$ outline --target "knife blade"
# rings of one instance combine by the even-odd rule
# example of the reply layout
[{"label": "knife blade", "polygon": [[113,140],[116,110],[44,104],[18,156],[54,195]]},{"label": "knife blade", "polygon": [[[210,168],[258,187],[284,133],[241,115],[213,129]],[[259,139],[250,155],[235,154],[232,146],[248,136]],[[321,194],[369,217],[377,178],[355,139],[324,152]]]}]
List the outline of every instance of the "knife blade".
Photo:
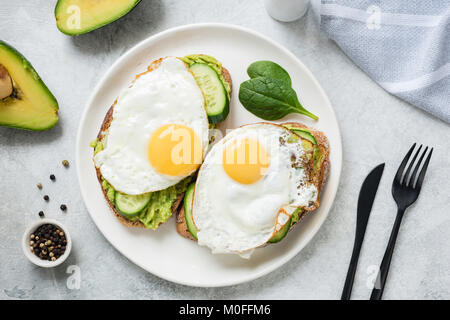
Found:
[{"label": "knife blade", "polygon": [[346,278],[341,300],[349,300],[350,298],[358,261],[367,225],[373,204],[385,166],[384,162],[373,169],[366,178],[363,183],[359,195],[357,209],[357,218],[355,238],[351,259]]}]

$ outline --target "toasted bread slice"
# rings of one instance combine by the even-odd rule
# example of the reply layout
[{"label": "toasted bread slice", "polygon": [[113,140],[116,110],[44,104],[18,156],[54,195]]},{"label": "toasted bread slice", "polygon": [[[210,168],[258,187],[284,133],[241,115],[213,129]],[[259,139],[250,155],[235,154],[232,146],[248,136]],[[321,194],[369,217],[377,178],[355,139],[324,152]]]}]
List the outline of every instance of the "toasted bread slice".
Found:
[{"label": "toasted bread slice", "polygon": [[[115,207],[114,203],[110,201],[107,195],[107,191],[103,187],[102,182],[102,176],[99,168],[94,166],[96,170],[96,174],[101,187],[103,193],[107,202],[113,213],[118,219],[121,223],[128,227],[138,227],[145,228],[144,224],[138,220],[132,221],[128,219],[119,213]],[[113,109],[117,102],[117,98],[106,114],[98,134],[97,137],[98,141],[102,141],[106,137],[110,126],[113,119]],[[138,74],[135,78],[133,82],[141,76],[158,68],[162,62],[163,58],[154,61],[150,64],[145,72]],[[184,196],[184,193],[178,195],[172,206],[172,214],[177,212]],[[232,83],[230,74],[226,68],[222,67],[222,75],[225,80],[229,85],[232,89]]]},{"label": "toasted bread slice", "polygon": [[[306,126],[300,123],[294,122],[288,122],[281,125],[289,125],[295,128],[303,128],[308,130],[315,138],[317,142],[317,146],[322,153],[323,161],[321,165],[318,169],[318,174],[311,174],[312,182],[317,188],[318,192],[317,200],[315,204],[307,208],[303,208],[298,221],[309,212],[313,211],[320,206],[320,196],[322,188],[328,176],[330,164],[329,157],[329,143],[327,138],[324,133],[315,129]],[[176,228],[178,233],[183,237],[196,241],[188,230],[185,218],[184,205],[180,205],[180,209],[177,213],[176,218]],[[295,224],[295,222],[291,227],[291,229]]]}]

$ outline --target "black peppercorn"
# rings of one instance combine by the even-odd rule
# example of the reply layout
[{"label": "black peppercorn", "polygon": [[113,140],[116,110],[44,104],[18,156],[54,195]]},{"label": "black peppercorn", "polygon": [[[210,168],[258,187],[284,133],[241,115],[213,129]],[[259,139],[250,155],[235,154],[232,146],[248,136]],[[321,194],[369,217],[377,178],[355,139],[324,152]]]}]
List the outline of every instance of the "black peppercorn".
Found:
[{"label": "black peppercorn", "polygon": [[49,201],[49,197],[50,196],[46,195],[43,197],[45,201]]},{"label": "black peppercorn", "polygon": [[41,218],[44,217],[44,213],[45,212],[41,211],[40,210],[39,215]]},{"label": "black peppercorn", "polygon": [[54,174],[51,174],[50,177],[50,178],[53,182],[56,178]]},{"label": "black peppercorn", "polygon": [[30,250],[37,256],[41,259],[46,260],[54,261],[58,259],[62,255],[63,255],[66,249],[66,245],[55,247],[57,242],[67,243],[67,240],[65,236],[64,232],[59,229],[54,225],[50,224],[44,224],[37,228],[33,234],[35,243],[31,247],[30,245]]},{"label": "black peppercorn", "polygon": [[60,208],[62,211],[66,211],[67,207],[65,204],[62,204],[60,207]]}]

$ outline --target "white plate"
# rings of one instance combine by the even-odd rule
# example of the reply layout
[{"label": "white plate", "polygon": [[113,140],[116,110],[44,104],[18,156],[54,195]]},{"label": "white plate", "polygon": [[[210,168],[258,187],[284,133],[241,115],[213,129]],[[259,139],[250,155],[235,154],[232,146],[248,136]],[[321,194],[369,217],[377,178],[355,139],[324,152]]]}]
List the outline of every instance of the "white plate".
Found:
[{"label": "white plate", "polygon": [[[314,236],[324,221],[330,209],[338,187],[342,161],[341,137],[335,114],[325,93],[308,69],[289,51],[271,40],[253,31],[236,26],[221,24],[196,24],[171,29],[148,38],[134,47],[115,62],[94,90],[84,111],[78,133],[76,155],[78,177],[83,198],[92,218],[102,233],[114,247],[133,262],[144,269],[160,277],[178,283],[192,286],[211,287],[237,284],[258,278],[276,269],[294,257]],[[322,195],[320,209],[306,217],[282,242],[256,250],[249,261],[234,255],[212,255],[209,250],[179,236],[176,231],[174,217],[155,231],[125,227],[114,217],[105,201],[95,174],[92,159],[93,152],[88,143],[95,138],[108,109],[122,90],[155,59],[166,56],[182,56],[194,53],[201,53],[215,56],[231,73],[233,84],[233,90],[230,114],[221,128],[234,128],[244,124],[262,121],[242,108],[237,97],[240,83],[248,79],[246,68],[253,62],[259,60],[271,60],[279,63],[289,72],[293,80],[293,87],[298,92],[300,100],[310,111],[319,116],[320,120],[316,122],[300,115],[287,116],[283,121],[297,120],[324,131],[329,138],[331,153],[331,169],[329,179]]]}]

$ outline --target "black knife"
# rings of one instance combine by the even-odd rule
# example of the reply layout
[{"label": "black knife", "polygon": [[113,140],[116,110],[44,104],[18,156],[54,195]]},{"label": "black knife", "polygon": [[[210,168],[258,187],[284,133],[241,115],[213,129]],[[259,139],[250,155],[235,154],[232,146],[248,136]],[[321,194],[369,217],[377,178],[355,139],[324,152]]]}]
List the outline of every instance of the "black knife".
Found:
[{"label": "black knife", "polygon": [[373,169],[366,178],[363,183],[359,194],[357,210],[357,219],[355,240],[352,254],[342,295],[340,300],[349,300],[350,298],[358,261],[367,225],[370,214],[377,190],[383,173],[385,164],[383,163]]}]

